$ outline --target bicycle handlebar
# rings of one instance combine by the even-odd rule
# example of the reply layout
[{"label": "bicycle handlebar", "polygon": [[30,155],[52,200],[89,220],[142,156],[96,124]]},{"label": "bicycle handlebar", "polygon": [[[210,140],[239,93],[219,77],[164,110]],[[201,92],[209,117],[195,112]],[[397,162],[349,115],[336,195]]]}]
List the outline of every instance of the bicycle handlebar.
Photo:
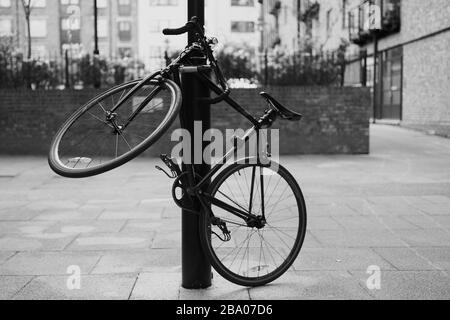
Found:
[{"label": "bicycle handlebar", "polygon": [[[193,31],[197,31],[200,37],[200,41],[203,45],[207,51],[207,55],[213,67],[212,68],[216,75],[219,83],[222,88],[223,93],[214,98],[201,99],[205,102],[211,104],[216,104],[226,99],[231,93],[231,89],[228,87],[226,79],[224,77],[222,72],[217,64],[217,62],[213,55],[204,35],[202,27],[198,24],[198,18],[194,16],[186,25],[180,28],[171,29],[169,28],[163,30],[163,35],[181,35]],[[196,72],[201,71],[202,66],[198,67],[185,67],[183,72]]]}]

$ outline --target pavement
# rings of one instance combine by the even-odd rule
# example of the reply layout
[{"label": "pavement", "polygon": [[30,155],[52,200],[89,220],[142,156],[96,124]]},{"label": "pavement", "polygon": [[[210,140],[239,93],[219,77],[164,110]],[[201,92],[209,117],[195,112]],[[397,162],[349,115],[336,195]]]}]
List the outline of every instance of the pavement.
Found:
[{"label": "pavement", "polygon": [[243,288],[229,283],[215,273],[213,286],[206,290],[186,290],[181,287],[181,251],[180,212],[169,197],[171,182],[153,167],[159,162],[154,159],[139,159],[111,173],[84,180],[69,180],[58,177],[50,171],[45,158],[15,157],[0,157],[0,299],[193,299],[450,299],[450,140],[396,127],[375,125],[371,129],[371,155],[351,156],[297,156],[281,158],[282,162],[297,178],[305,194],[309,219],[307,238],[299,258],[287,274],[272,284],[261,288]]}]

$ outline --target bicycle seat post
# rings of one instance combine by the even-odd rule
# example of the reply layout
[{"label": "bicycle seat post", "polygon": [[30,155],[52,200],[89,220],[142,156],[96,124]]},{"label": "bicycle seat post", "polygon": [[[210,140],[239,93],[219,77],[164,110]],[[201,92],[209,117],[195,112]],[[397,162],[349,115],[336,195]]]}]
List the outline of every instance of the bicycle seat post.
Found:
[{"label": "bicycle seat post", "polygon": [[[203,133],[211,127],[211,121],[210,106],[201,101],[200,99],[210,98],[210,92],[197,78],[194,74],[184,73],[181,78],[181,83],[183,95],[183,104],[180,114],[182,127],[190,132],[192,140],[197,138],[194,134],[194,126],[195,122],[202,122],[202,137],[199,137],[200,141],[192,141],[191,159],[191,163],[195,163],[194,167],[195,172],[201,176],[206,175],[211,168],[204,162],[203,153],[204,145],[202,141]],[[212,279],[211,266],[201,246],[199,228],[199,221],[205,213],[200,211],[203,209],[200,203],[194,203],[195,209],[200,215],[194,214],[186,210],[182,210],[182,286],[187,289],[204,289],[211,286]],[[188,19],[196,15],[200,24],[204,25],[204,0],[188,0]],[[201,152],[202,163],[200,164],[193,162],[195,158],[194,154]],[[195,41],[195,32],[189,32],[189,46]],[[194,60],[199,65],[206,64],[205,57],[199,57]],[[189,170],[189,164],[183,163],[183,172]],[[195,145],[202,145],[201,150],[196,150]]]}]

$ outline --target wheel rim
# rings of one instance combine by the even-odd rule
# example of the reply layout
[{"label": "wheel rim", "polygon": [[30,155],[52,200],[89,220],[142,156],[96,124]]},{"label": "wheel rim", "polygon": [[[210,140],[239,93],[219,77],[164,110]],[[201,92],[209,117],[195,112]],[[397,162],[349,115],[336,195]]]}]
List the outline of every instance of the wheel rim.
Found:
[{"label": "wheel rim", "polygon": [[[262,171],[264,176],[263,183],[267,196],[265,197],[267,226],[263,229],[249,228],[246,223],[233,215],[213,205],[212,209],[214,216],[226,221],[233,240],[224,243],[216,234],[221,234],[220,228],[207,223],[211,228],[211,239],[209,243],[212,255],[219,266],[231,279],[237,279],[240,284],[251,285],[259,285],[272,281],[286,271],[291,265],[300,251],[304,236],[306,223],[300,210],[304,209],[301,195],[290,186],[286,177],[269,169],[252,166],[243,166],[230,175],[226,175],[214,188],[211,193],[218,199],[241,209],[250,207],[250,199],[252,175],[253,170]],[[261,202],[259,176],[258,172],[255,182],[252,214],[261,215]]]},{"label": "wheel rim", "polygon": [[71,117],[62,131],[56,137],[52,155],[61,172],[75,174],[87,174],[91,172],[97,172],[106,167],[112,168],[125,162],[145,150],[144,148],[156,140],[174,119],[174,115],[177,110],[175,88],[166,82],[149,81],[121,105],[118,109],[114,110],[114,106],[133,88],[140,82],[136,81],[113,89],[94,100]]}]

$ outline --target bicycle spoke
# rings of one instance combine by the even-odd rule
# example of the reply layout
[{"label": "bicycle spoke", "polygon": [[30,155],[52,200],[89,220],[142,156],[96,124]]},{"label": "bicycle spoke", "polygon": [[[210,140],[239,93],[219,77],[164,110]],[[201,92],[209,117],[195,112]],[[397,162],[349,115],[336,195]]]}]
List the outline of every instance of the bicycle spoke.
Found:
[{"label": "bicycle spoke", "polygon": [[[228,225],[233,242],[232,247],[228,248],[225,242],[212,242],[212,247],[222,265],[230,272],[243,278],[258,282],[273,276],[286,268],[286,264],[292,265],[293,251],[298,247],[300,239],[300,212],[296,210],[298,204],[296,194],[293,189],[288,188],[293,186],[280,173],[276,173],[266,178],[264,168],[260,166],[249,165],[237,168],[226,177],[215,190],[214,193],[233,205],[247,212],[244,207],[251,208],[251,213],[260,218],[264,212],[266,216],[266,223],[261,229],[248,227],[248,222],[240,223],[237,219],[233,219],[234,215],[226,210],[214,208],[215,215]],[[290,199],[294,199],[295,203],[289,205]],[[251,178],[254,171],[255,179]]]},{"label": "bicycle spoke", "polygon": [[228,196],[221,191],[218,192],[221,194],[236,205],[237,206],[243,210],[245,212],[247,212],[247,209],[242,206],[235,201],[233,200]]}]

